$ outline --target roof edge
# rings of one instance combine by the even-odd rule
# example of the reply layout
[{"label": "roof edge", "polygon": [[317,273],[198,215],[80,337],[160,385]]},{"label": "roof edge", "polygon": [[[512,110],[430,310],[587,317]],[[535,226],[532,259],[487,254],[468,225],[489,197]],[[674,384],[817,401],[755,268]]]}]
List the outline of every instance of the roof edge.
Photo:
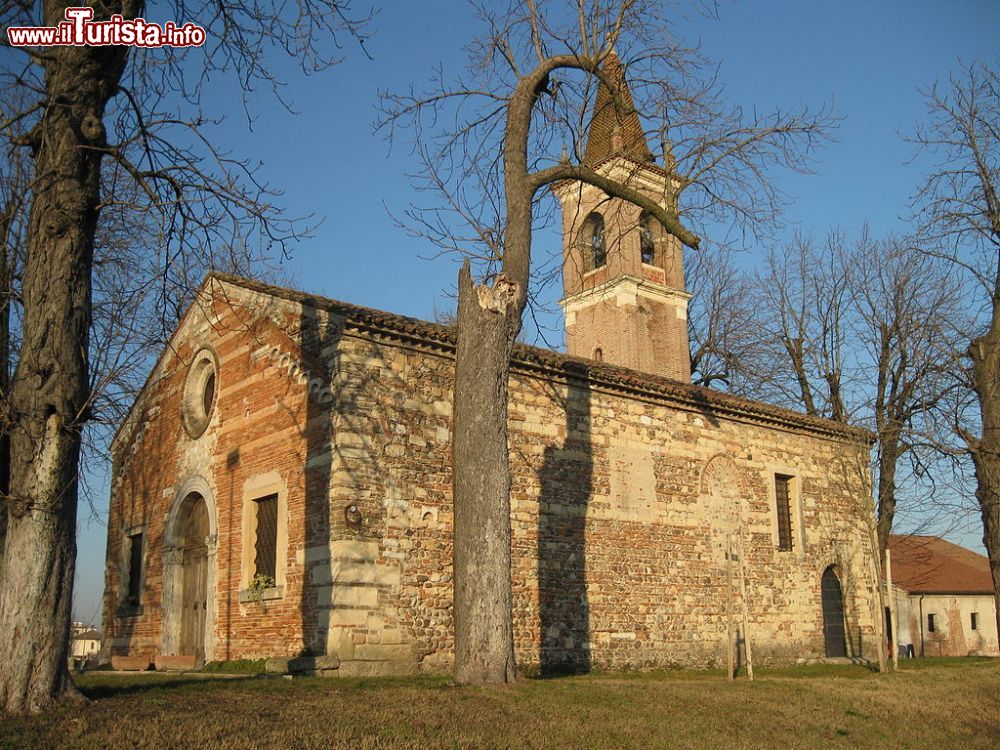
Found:
[{"label": "roof edge", "polygon": [[[872,446],[876,436],[866,429],[840,423],[667,378],[523,344],[515,344],[512,365],[517,370],[587,381],[599,386],[649,397],[665,398],[697,410],[709,409],[740,418],[766,422]],[[405,340],[453,353],[457,339],[455,328],[336,300],[213,270],[208,274],[199,291],[212,279],[259,293],[284,299],[342,315],[349,327]]]},{"label": "roof edge", "polygon": [[209,271],[195,290],[191,300],[178,320],[172,332],[166,340],[146,378],[136,394],[124,417],[118,426],[108,444],[109,453],[113,455],[115,447],[124,429],[132,419],[135,409],[163,361],[171,343],[183,328],[199,297],[208,285],[209,281],[213,278],[214,272]]}]

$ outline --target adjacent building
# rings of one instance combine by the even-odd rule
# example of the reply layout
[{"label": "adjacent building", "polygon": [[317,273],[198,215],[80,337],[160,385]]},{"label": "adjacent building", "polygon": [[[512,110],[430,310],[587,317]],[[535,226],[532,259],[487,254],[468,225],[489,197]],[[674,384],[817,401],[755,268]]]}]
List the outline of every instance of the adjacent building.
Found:
[{"label": "adjacent building", "polygon": [[889,546],[892,557],[892,586],[896,612],[896,642],[902,655],[929,656],[948,656],[999,655],[994,594],[989,562],[986,557],[935,536],[892,535]]}]

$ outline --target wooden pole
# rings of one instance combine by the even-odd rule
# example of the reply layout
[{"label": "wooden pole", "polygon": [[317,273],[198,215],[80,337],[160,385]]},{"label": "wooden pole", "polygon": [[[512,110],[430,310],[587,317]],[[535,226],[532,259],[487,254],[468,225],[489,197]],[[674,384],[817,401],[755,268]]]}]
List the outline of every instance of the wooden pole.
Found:
[{"label": "wooden pole", "polygon": [[889,634],[892,647],[890,650],[890,657],[893,670],[898,670],[898,654],[899,646],[897,640],[899,630],[896,619],[895,600],[892,581],[891,550],[887,547],[885,551],[886,565],[886,580],[887,594],[889,602],[889,608],[891,629]]},{"label": "wooden pole", "polygon": [[741,591],[744,648],[747,664],[747,673],[750,680],[754,680],[752,653],[751,642],[749,634],[749,619],[747,598],[745,576],[745,567],[742,534],[739,534],[739,575]]},{"label": "wooden pole", "polygon": [[733,681],[735,674],[733,600],[734,596],[733,585],[732,562],[733,549],[732,548],[732,535],[727,533],[726,540],[727,591],[727,600],[726,604],[727,614],[727,645],[728,667],[728,680]]}]

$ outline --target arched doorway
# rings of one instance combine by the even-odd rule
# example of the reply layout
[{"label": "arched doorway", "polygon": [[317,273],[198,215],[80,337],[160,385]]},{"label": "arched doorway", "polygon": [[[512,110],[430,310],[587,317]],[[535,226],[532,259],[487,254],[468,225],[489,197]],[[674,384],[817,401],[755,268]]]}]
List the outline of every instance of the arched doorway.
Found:
[{"label": "arched doorway", "polygon": [[823,573],[821,583],[821,591],[825,652],[827,657],[843,657],[847,655],[846,648],[843,594],[840,582],[834,566],[830,565]]},{"label": "arched doorway", "polygon": [[180,541],[182,546],[181,605],[181,620],[179,653],[183,655],[194,655],[200,665],[205,661],[205,637],[207,605],[209,516],[205,501],[201,494],[194,492],[185,498],[180,509],[178,521],[180,525]]}]

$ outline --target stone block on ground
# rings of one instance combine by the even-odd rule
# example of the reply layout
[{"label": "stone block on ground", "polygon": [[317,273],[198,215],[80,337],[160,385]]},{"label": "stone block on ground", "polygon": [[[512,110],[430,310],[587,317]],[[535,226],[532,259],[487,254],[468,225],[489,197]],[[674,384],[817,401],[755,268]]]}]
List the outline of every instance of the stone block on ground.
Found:
[{"label": "stone block on ground", "polygon": [[157,655],[154,659],[154,666],[157,671],[190,671],[195,669],[197,657],[193,655]]},{"label": "stone block on ground", "polygon": [[301,674],[312,675],[337,670],[341,663],[339,658],[335,655],[329,655],[325,656],[306,656],[296,657],[288,660],[287,671],[294,674]]},{"label": "stone block on ground", "polygon": [[144,671],[149,669],[150,661],[149,657],[135,656],[112,656],[111,661],[112,669],[116,671]]},{"label": "stone block on ground", "polygon": [[267,673],[280,674],[285,674],[289,672],[289,663],[291,659],[287,657],[273,657],[266,660],[265,665],[265,670]]},{"label": "stone block on ground", "polygon": [[412,661],[364,660],[357,659],[342,662],[335,675],[343,677],[395,677],[416,675],[419,671],[417,663]]}]

